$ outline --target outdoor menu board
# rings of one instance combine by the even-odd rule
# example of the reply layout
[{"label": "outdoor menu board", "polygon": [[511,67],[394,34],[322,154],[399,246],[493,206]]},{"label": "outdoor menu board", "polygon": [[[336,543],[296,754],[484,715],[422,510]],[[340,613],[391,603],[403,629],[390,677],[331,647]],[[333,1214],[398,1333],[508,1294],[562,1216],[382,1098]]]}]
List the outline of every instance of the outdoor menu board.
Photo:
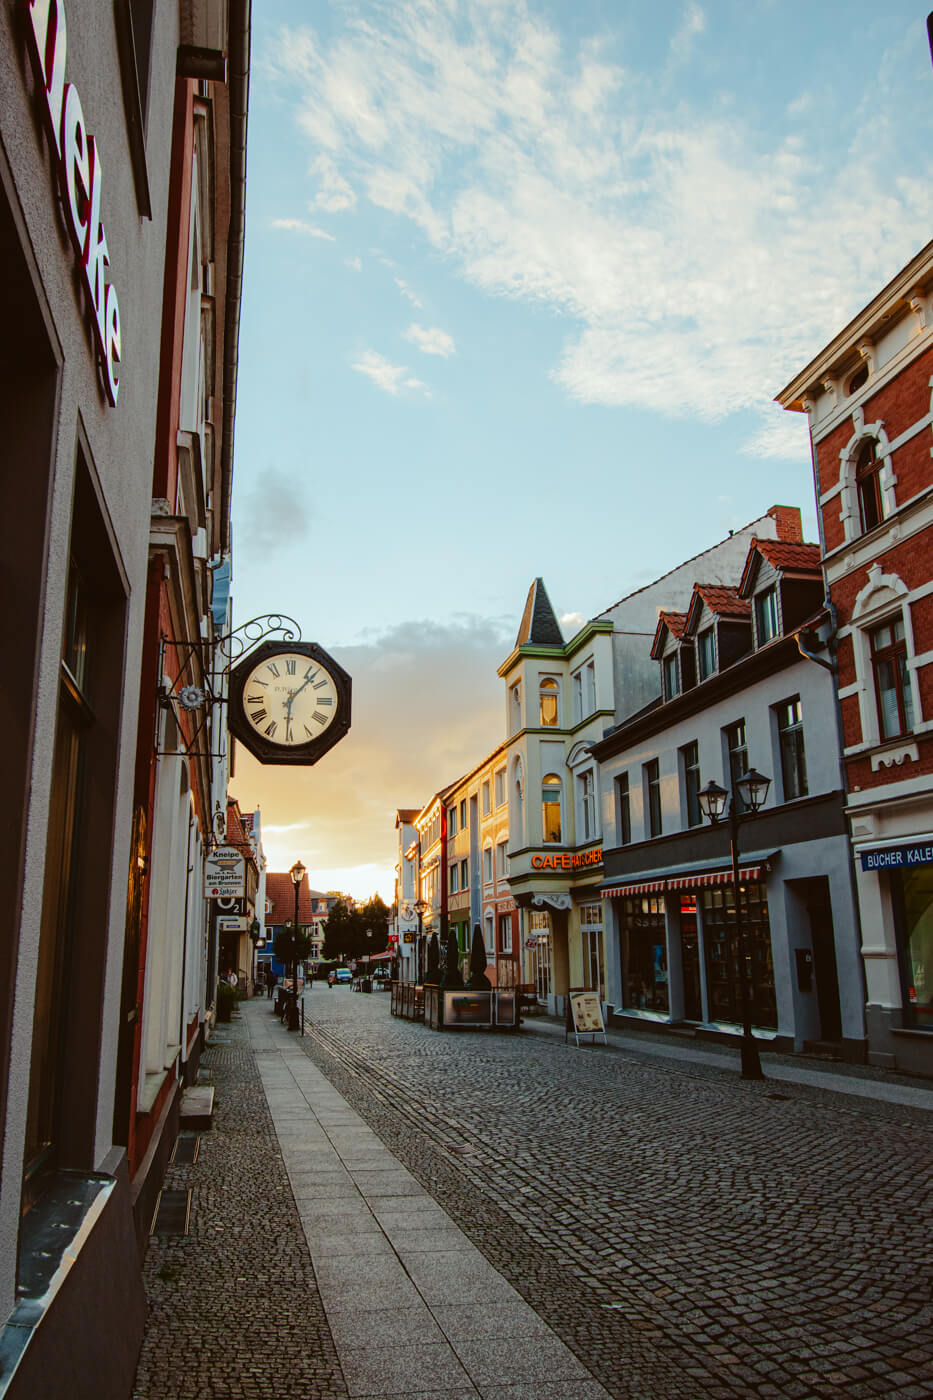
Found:
[{"label": "outdoor menu board", "polygon": [[578,1045],[580,1034],[602,1035],[605,1043],[608,1043],[603,1020],[601,1005],[598,992],[590,989],[579,989],[570,988],[569,993],[569,1004],[572,1022],[568,1024],[568,1029],[572,1028]]}]

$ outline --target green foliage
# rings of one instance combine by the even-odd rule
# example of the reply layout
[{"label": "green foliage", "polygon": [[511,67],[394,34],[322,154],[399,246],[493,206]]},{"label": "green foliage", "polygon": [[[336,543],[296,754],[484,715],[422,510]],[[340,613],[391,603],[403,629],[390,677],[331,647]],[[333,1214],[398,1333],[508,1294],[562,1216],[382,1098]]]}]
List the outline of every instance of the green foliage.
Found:
[{"label": "green foliage", "polygon": [[222,981],[218,984],[217,993],[217,1021],[222,1022],[229,1022],[238,999],[238,989]]},{"label": "green foliage", "polygon": [[324,954],[327,959],[355,959],[367,955],[385,951],[388,945],[388,929],[389,909],[381,898],[376,894],[364,904],[350,908],[345,900],[339,899],[331,910],[324,926]]},{"label": "green foliage", "polygon": [[294,961],[303,962],[309,957],[311,948],[311,935],[300,928],[283,927],[276,934],[273,946],[274,956],[286,965],[287,975],[290,975],[291,966]]}]

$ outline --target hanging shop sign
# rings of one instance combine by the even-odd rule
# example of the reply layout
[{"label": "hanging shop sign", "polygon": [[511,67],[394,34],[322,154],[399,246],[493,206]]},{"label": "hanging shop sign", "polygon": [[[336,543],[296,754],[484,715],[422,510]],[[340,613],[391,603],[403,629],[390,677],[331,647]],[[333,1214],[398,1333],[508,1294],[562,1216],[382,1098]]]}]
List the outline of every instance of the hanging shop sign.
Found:
[{"label": "hanging shop sign", "polygon": [[44,113],[51,131],[67,226],[75,249],[91,311],[90,321],[101,366],[104,388],[111,406],[116,406],[119,391],[122,338],[119,305],[115,286],[108,279],[110,253],[101,213],[103,178],[101,154],[96,138],[88,132],[80,97],[74,84],[66,82],[67,30],[64,0],[26,0],[28,19],[26,30],[31,59],[44,96]]},{"label": "hanging shop sign", "polygon": [[860,851],[861,869],[864,871],[878,871],[894,869],[906,869],[933,864],[933,843],[923,842]]},{"label": "hanging shop sign", "polygon": [[205,878],[204,889],[205,897],[217,899],[240,898],[245,897],[246,865],[244,855],[234,847],[220,847],[205,859]]},{"label": "hanging shop sign", "polygon": [[218,932],[245,932],[248,926],[248,922],[246,916],[238,916],[222,915],[217,918],[216,924]]},{"label": "hanging shop sign", "polygon": [[602,846],[579,852],[535,853],[531,859],[531,867],[536,870],[557,870],[568,871],[601,865],[603,860]]},{"label": "hanging shop sign", "polygon": [[325,650],[313,642],[264,642],[239,663],[230,673],[229,730],[263,764],[312,766],[345,736],[351,724],[351,677]]}]

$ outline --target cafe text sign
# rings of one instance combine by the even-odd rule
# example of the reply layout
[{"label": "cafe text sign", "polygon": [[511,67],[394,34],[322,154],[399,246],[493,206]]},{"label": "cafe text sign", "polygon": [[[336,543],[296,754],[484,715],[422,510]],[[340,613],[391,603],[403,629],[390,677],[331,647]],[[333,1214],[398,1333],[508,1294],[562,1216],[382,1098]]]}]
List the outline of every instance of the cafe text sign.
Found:
[{"label": "cafe text sign", "polygon": [[91,310],[90,322],[101,363],[105,391],[110,404],[116,406],[119,391],[121,348],[121,322],[116,287],[106,279],[111,260],[101,213],[103,178],[100,150],[96,139],[88,132],[80,98],[74,84],[66,82],[67,30],[64,0],[24,0],[27,13],[27,39],[38,82],[41,87],[54,146],[67,224],[75,249]]},{"label": "cafe text sign", "polygon": [[531,865],[534,870],[563,870],[570,871],[602,864],[603,854],[601,846],[579,852],[558,852],[553,854],[537,853],[531,857]]}]

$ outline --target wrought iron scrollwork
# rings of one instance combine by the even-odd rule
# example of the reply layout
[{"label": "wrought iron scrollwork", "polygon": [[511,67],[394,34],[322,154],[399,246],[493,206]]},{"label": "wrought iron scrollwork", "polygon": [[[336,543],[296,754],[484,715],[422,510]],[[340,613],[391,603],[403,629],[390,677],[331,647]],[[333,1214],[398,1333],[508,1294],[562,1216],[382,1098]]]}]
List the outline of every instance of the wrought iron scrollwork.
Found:
[{"label": "wrought iron scrollwork", "polygon": [[[161,644],[162,659],[169,647],[176,652],[176,676],[171,686],[160,686],[159,704],[175,709],[191,718],[200,710],[204,711],[189,741],[185,738],[182,726],[177,726],[183,749],[156,750],[162,756],[200,756],[222,759],[223,753],[202,754],[197,743],[205,731],[209,715],[215,706],[225,702],[225,680],[232,667],[260,643],[271,637],[277,637],[284,642],[301,641],[301,628],[293,618],[283,614],[265,614],[252,618],[220,637],[198,639],[163,637]],[[160,676],[165,668],[160,663]]]}]

